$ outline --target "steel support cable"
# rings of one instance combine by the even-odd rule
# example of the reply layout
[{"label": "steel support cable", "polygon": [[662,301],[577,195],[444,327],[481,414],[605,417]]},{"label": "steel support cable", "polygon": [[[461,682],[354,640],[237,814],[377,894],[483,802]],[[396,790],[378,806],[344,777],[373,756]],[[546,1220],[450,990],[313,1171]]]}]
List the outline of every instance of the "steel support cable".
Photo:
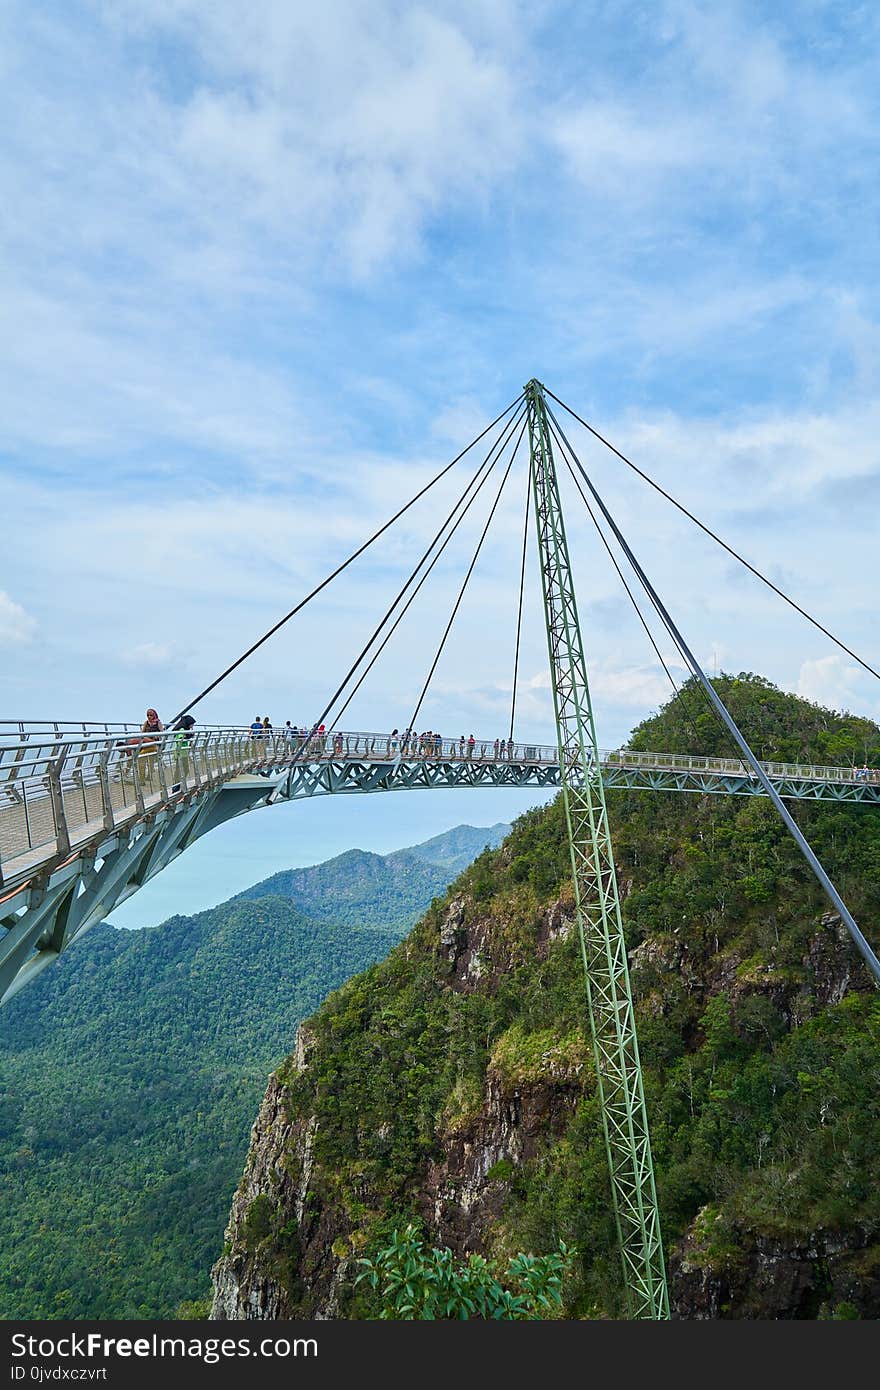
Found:
[{"label": "steel support cable", "polygon": [[499,503],[526,428],[526,421],[524,421],[488,517],[480,537],[473,557],[463,582],[448,622],[412,716],[409,726],[410,731],[415,732],[416,720],[429,685],[435,671],[477,561],[487,534]]},{"label": "steel support cable", "polygon": [[840,916],[875,980],[880,984],[880,962],[861,931],[838,891],[788,810],[756,756],[709,680],[641,566],[548,406],[548,413],[598,507],[601,511],[640,583],[652,601],[668,632],[693,675],[700,682],[710,701],[767,794],[823,890]]},{"label": "steel support cable", "polygon": [[546,394],[550,397],[610,451],[734,558],[844,652],[876,678],[880,680],[880,672],[862,658],[739,553],[627,457],[585,420],[551,391],[544,387]]},{"label": "steel support cable", "polygon": [[[318,723],[323,722],[388,622],[435,546],[438,538],[451,520],[462,499],[458,499],[442,524],[439,530],[395,597],[329,702],[327,707],[319,717]],[[517,425],[524,415],[524,410],[506,425],[489,450],[474,478],[477,478],[494,454],[493,466],[508,443]],[[462,496],[466,496],[475,479],[471,479]]]},{"label": "steel support cable", "polygon": [[[505,425],[487,453],[474,476],[468,483],[460,497],[455,503],[430,544],[406,580],[330,699],[313,724],[301,746],[285,762],[288,772],[288,793],[290,789],[294,767],[307,760],[313,735],[325,721],[336,702],[386,624],[422,566],[467,494],[488,464],[489,468],[483,479],[488,476],[525,413],[524,409]],[[373,662],[361,676],[360,684]],[[377,651],[372,661],[379,655]]]},{"label": "steel support cable", "polygon": [[[358,679],[343,705],[334,717],[334,722],[338,724],[404,617],[410,608],[460,525],[498,462],[498,456],[490,462],[488,456],[468,485],[449,517],[445,521],[435,537],[429,550],[436,544],[470,489],[477,483],[476,489],[466,503],[410,596],[368,664]],[[522,414],[516,416],[514,426],[522,421]]]},{"label": "steel support cable", "polygon": [[530,516],[531,494],[531,480],[530,473],[526,474],[526,500],[523,539],[521,573],[518,608],[514,665],[513,676],[509,741],[513,743],[514,726],[521,634],[527,551],[528,528]]},{"label": "steel support cable", "polygon": [[[569,472],[611,558],[636,610],[644,628],[677,696],[682,699],[682,707],[696,737],[699,738],[699,734],[682,691],[678,687],[661,656],[652,636],[610,548],[576,476],[573,471],[566,450],[552,423],[550,427],[556,439]],[[702,686],[698,684],[698,690],[706,706],[717,720],[718,714],[714,706],[707,698]],[[662,611],[649,593],[647,596],[656,614],[665,625]],[[747,765],[743,760],[739,759],[741,765],[744,769]],[[726,730],[726,724],[721,726]]]},{"label": "steel support cable", "polygon": [[699,734],[688,704],[684,697],[661,653],[649,626],[627,581],[573,469],[564,446],[552,423],[550,430],[559,447],[561,456],[625,591],[676,696],[681,702],[685,715],[695,736],[699,739]]},{"label": "steel support cable", "polygon": [[171,723],[175,723],[212,691],[285,624],[298,613],[378,539],[403,515],[447,474],[470,450],[519,405],[523,397],[522,393],[503,411],[448,464],[387,521],[338,566],[302,600],[253,644],[234,662],[175,715]]},{"label": "steel support cable", "polygon": [[[664,667],[671,683],[677,694],[682,700],[682,705],[685,711],[686,716],[696,737],[699,738],[699,733],[692,717],[688,706],[684,700],[683,693],[677,686],[660,654],[658,649],[641,613],[638,608],[626,582],[614,557],[607,544],[606,538],[599,527],[597,518],[593,515],[592,511],[575,474],[572,469],[570,460],[567,455],[567,439],[564,446],[552,423],[550,427],[560,446],[563,458],[585,505],[590,514],[597,529],[619,574],[622,582],[626,588],[635,607],[657,655]],[[718,713],[713,703],[709,701],[701,684],[698,683],[697,687],[706,707],[721,724],[722,728],[727,732],[727,726],[719,718]],[[647,596],[650,603],[661,622],[666,626],[664,614],[661,605],[660,607],[649,592]],[[667,627],[667,632],[679,652],[682,656],[674,637]],[[744,770],[748,764],[740,757],[739,761]],[[572,455],[580,467],[579,462],[572,450]],[[556,417],[551,417],[554,421]],[[568,444],[568,448],[572,447]]]},{"label": "steel support cable", "polygon": [[[290,760],[290,773],[294,765],[304,760],[311,736],[323,723],[391,616],[433,547],[432,542],[379,622],[370,637],[312,727],[306,741]],[[484,459],[476,476],[481,472],[493,454],[499,455],[506,446],[517,423],[524,416],[524,411],[517,414],[513,422],[508,422]],[[459,505],[457,502],[439,530],[443,530]],[[497,455],[491,466],[497,461]]]}]

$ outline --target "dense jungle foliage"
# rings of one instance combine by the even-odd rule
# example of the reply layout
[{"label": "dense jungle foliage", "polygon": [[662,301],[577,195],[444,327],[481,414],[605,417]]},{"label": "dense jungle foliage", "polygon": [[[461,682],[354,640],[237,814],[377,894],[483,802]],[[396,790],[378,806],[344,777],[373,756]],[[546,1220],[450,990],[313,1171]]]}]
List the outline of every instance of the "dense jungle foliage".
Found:
[{"label": "dense jungle foliage", "polygon": [[[0,1012],[0,1316],[8,1318],[152,1318],[173,1316],[182,1299],[206,1288],[267,1076],[288,1050],[299,1021],[342,981],[385,955],[449,879],[450,869],[423,861],[424,851],[452,859],[497,840],[500,831],[460,827],[445,838],[385,858],[356,851],[313,869],[300,871],[295,903],[284,894],[283,874],[210,911],[138,932],[98,926]],[[342,926],[327,908],[336,901],[345,904]]]},{"label": "dense jungle foliage", "polygon": [[[687,1231],[706,1268],[735,1270],[758,1235],[807,1243],[818,1232],[854,1233],[853,1278],[880,1268],[880,1194],[873,1175],[880,1137],[880,1000],[854,950],[827,908],[799,852],[764,798],[609,792],[665,1237],[671,1253]],[[391,1230],[425,1214],[419,1199],[428,1162],[442,1160],[446,1141],[476,1122],[485,1103],[487,1074],[501,1078],[509,1090],[561,1086],[573,1095],[569,1123],[528,1163],[499,1162],[486,1178],[503,1196],[503,1218],[492,1228],[487,1253],[501,1259],[520,1251],[547,1254],[563,1240],[581,1253],[568,1304],[568,1316],[620,1315],[623,1304],[589,1046],[578,945],[571,935],[539,950],[540,927],[554,899],[570,900],[568,852],[560,803],[521,817],[501,848],[482,854],[449,891],[464,906],[455,929],[462,944],[475,927],[489,922],[476,985],[452,987],[450,956],[439,944],[449,902],[436,902],[403,945],[332,995],[308,1024],[314,1045],[308,1070],[282,1069],[292,1116],[317,1115],[311,1200],[335,1208],[347,1233],[338,1248],[360,1254],[379,1248]],[[880,730],[870,721],[824,710],[746,675],[716,682],[736,719],[766,757],[823,762],[880,763]],[[875,947],[880,946],[880,813],[867,806],[797,803],[795,816]],[[677,701],[635,731],[634,747],[727,752],[723,735],[699,713],[699,693],[690,685]],[[343,1298],[343,1316],[376,1315],[365,1295],[351,1284]],[[809,1316],[841,1316],[824,1299],[820,1281]],[[299,1289],[302,1312],[309,1313],[309,1290]]]}]

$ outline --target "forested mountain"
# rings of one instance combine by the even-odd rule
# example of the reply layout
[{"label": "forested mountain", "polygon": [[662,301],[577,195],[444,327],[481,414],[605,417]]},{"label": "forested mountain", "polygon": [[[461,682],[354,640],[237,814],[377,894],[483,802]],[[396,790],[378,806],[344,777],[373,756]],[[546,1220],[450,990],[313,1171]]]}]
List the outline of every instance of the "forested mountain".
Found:
[{"label": "forested mountain", "polygon": [[[399,853],[415,856],[432,864],[440,865],[455,875],[469,866],[483,849],[497,846],[511,829],[508,824],[498,823],[485,829],[462,825]],[[398,856],[393,854],[387,857],[393,861]]]},{"label": "forested mountain", "polygon": [[[564,1299],[567,1317],[620,1317],[624,1308],[573,911],[563,814],[559,801],[520,819],[500,849],[482,854],[389,957],[339,988],[299,1031],[296,1048],[270,1081],[214,1278],[213,1317],[375,1317],[378,1306],[367,1286],[354,1284],[357,1257],[383,1246],[393,1229],[414,1220],[433,1243],[505,1258],[517,1251],[550,1252],[561,1238],[579,1253]],[[880,1194],[874,1177],[880,1142],[880,999],[857,954],[767,799],[620,791],[609,794],[674,1310],[676,1317],[846,1318],[880,1315]],[[873,722],[813,706],[748,675],[716,682],[735,718],[767,757],[880,764],[880,731]],[[880,807],[803,802],[794,813],[876,949],[880,945]],[[690,683],[682,697],[635,731],[634,746],[701,752],[727,749]]]},{"label": "forested mountain", "polygon": [[315,919],[344,925],[369,923],[376,926],[406,930],[414,924],[428,902],[487,846],[496,846],[511,827],[502,823],[485,829],[461,825],[420,845],[396,851],[384,856],[354,849],[316,866],[282,871],[248,889],[238,897],[248,899],[280,894]]},{"label": "forested mountain", "polygon": [[[0,1314],[5,1317],[168,1317],[191,1290],[203,1292],[247,1146],[248,1133],[269,1072],[285,1054],[299,1021],[350,975],[381,959],[448,881],[451,872],[422,861],[417,850],[398,856],[351,854],[297,874],[297,889],[285,896],[281,874],[251,893],[193,917],[177,917],[143,932],[97,927],[0,1011]],[[465,831],[477,850],[497,837],[497,831],[461,827],[439,840],[438,853],[457,852]]]}]

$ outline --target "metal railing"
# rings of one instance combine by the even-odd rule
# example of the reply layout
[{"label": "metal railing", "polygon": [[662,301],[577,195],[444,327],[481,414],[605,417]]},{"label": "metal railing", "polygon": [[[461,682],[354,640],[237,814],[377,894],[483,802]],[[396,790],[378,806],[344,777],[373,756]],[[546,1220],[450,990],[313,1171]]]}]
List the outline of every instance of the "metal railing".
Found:
[{"label": "metal railing", "polygon": [[[557,747],[533,742],[341,731],[267,730],[257,733],[246,727],[198,728],[185,733],[144,733],[139,726],[121,724],[113,728],[87,726],[20,724],[5,723],[0,734],[0,872],[37,867],[176,800],[248,772],[269,775],[301,762],[356,761],[508,762],[523,765],[557,765]],[[755,778],[740,760],[635,751],[623,748],[600,753],[603,767]],[[880,783],[880,770],[771,762],[762,765],[773,780]]]},{"label": "metal railing", "polygon": [[[89,721],[70,721],[8,720],[0,720],[0,748],[24,742],[45,742],[50,739],[62,741],[107,737],[114,734],[141,732],[142,724],[137,722]],[[221,725],[201,725],[202,731],[218,731],[229,727]]]},{"label": "metal railing", "polygon": [[[603,765],[675,771],[705,772],[757,779],[748,764],[737,758],[723,758],[635,751],[624,748],[600,754]],[[770,778],[781,780],[831,781],[837,783],[850,783],[864,781],[880,784],[880,770],[865,767],[812,764],[794,764],[765,760],[761,765]]]},{"label": "metal railing", "polygon": [[67,854],[72,848],[101,836],[165,803],[204,787],[216,785],[262,759],[254,753],[248,736],[240,731],[201,730],[187,738],[179,733],[146,734],[138,729],[98,736],[74,737],[68,730],[41,742],[34,734],[14,744],[0,745],[0,869],[22,860],[38,864],[42,859]]}]

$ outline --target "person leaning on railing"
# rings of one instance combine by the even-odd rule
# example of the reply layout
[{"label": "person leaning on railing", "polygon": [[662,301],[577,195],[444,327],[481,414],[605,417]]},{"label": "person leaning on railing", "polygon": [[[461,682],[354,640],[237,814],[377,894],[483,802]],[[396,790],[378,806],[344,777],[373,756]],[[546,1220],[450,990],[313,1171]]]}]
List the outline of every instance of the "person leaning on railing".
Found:
[{"label": "person leaning on railing", "polygon": [[[144,738],[136,741],[133,762],[139,762],[139,774],[141,782],[152,782],[155,771],[158,746],[158,741]],[[164,732],[165,727],[158,714],[154,708],[147,708],[145,719],[141,726],[141,733],[146,734],[158,734]]]}]

